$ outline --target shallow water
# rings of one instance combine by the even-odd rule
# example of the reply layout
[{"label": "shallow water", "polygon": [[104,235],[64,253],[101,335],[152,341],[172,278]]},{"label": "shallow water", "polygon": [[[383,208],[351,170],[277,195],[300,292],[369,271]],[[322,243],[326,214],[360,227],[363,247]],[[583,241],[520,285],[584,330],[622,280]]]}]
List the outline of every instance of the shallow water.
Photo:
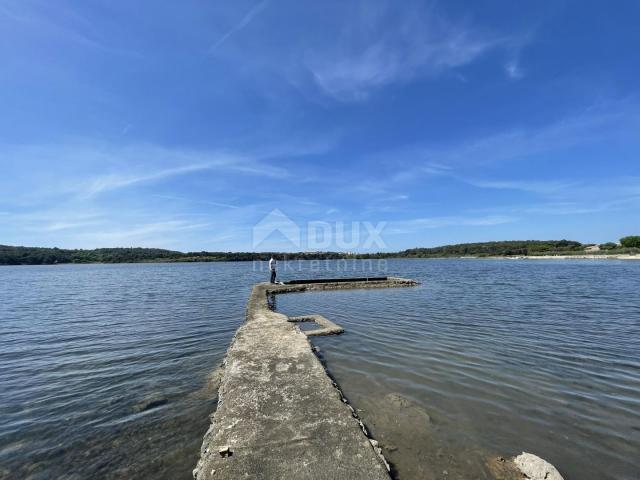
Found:
[{"label": "shallow water", "polygon": [[[389,262],[389,273],[419,279],[423,284],[416,288],[302,293],[278,297],[278,310],[291,315],[319,313],[345,327],[346,333],[337,337],[314,338],[330,371],[383,446],[399,478],[490,478],[484,465],[488,457],[515,455],[523,451],[535,453],[553,463],[569,479],[640,479],[640,263],[589,261],[410,260]],[[403,409],[393,402],[392,393],[400,394],[411,406]]]},{"label": "shallow water", "polygon": [[[215,393],[207,389],[207,375],[221,360],[232,336],[244,318],[244,308],[253,279],[244,264],[162,264],[128,265],[76,265],[24,267],[0,267],[0,439],[0,475],[15,478],[145,478],[188,479],[198,458],[201,439],[208,426],[208,415],[215,407]],[[156,401],[157,407],[144,410],[145,402]]]},{"label": "shallow water", "polygon": [[[384,444],[400,478],[485,478],[481,464],[487,456],[531,451],[553,462],[568,479],[638,479],[640,442],[640,262],[550,261],[388,260],[386,273],[419,279],[424,283],[417,288],[309,293],[277,296],[277,309],[293,315],[319,313],[347,328],[345,335],[312,340],[321,348],[329,369],[372,430]],[[233,334],[242,321],[251,285],[269,274],[255,270],[252,263],[77,265],[0,268],[0,478],[127,478],[188,479],[197,460],[202,437],[208,426],[208,415],[215,407],[215,392],[207,386],[207,376],[220,362]],[[359,275],[372,265],[329,262],[295,262],[283,277]],[[394,403],[394,392],[411,401],[408,407]]]}]

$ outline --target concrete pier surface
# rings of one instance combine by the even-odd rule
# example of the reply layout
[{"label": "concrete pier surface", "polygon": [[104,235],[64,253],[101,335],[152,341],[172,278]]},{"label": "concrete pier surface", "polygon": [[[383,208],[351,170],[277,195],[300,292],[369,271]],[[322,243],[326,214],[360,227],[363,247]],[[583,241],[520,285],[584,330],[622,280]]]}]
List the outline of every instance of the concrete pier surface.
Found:
[{"label": "concrete pier surface", "polygon": [[313,351],[306,334],[301,331],[287,316],[268,309],[268,295],[315,290],[399,287],[417,285],[416,281],[392,277],[371,278],[294,281],[288,284],[261,283],[254,286],[247,307],[246,321],[237,331],[227,353],[217,409],[212,419],[212,424],[204,438],[199,462],[193,473],[196,480],[235,479],[312,479],[389,480],[388,469],[374,442],[369,439],[351,407],[346,403]]}]

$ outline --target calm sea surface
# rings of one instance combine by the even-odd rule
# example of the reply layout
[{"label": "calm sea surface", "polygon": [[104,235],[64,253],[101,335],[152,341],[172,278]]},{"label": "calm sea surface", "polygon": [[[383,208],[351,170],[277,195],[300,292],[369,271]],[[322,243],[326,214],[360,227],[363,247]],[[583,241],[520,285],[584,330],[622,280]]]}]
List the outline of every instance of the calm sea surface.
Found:
[{"label": "calm sea surface", "polygon": [[[415,288],[304,293],[276,296],[276,310],[292,315],[319,313],[347,328],[344,335],[313,340],[330,370],[367,425],[381,441],[400,478],[486,478],[485,460],[530,451],[554,463],[567,480],[640,479],[640,262],[588,261],[388,260],[382,273],[414,278],[423,283]],[[0,478],[128,478],[189,479],[198,457],[200,444],[217,400],[207,378],[221,360],[236,329],[241,324],[251,285],[268,276],[249,263],[85,265],[0,267]],[[371,265],[358,263],[295,262],[282,278],[361,275]]]}]

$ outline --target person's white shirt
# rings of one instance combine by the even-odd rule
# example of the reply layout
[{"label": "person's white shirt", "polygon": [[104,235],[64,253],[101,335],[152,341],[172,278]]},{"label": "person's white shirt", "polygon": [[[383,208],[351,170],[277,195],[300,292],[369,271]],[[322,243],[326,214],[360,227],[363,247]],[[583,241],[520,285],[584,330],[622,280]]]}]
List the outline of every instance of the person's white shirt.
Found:
[{"label": "person's white shirt", "polygon": [[271,259],[269,261],[269,267],[270,271],[275,271],[276,269],[276,261],[272,256]]}]

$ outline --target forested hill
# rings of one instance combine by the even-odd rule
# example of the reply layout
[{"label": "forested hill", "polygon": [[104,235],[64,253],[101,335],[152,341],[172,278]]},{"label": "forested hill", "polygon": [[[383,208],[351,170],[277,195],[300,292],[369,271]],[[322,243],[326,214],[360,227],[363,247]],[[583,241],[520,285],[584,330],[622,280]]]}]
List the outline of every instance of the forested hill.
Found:
[{"label": "forested hill", "polygon": [[31,265],[77,263],[128,263],[151,262],[186,262],[209,261],[238,261],[267,260],[274,254],[277,258],[298,259],[330,259],[347,258],[348,255],[332,252],[308,252],[290,253],[266,252],[191,252],[185,253],[176,251],[152,248],[102,248],[90,250],[12,246],[0,245],[0,265]]},{"label": "forested hill", "polygon": [[430,248],[416,248],[407,250],[400,252],[401,256],[410,257],[420,257],[475,256],[499,256],[560,254],[583,253],[586,246],[581,243],[576,241],[562,240],[542,241],[536,240],[529,240],[525,241],[501,241],[478,243],[470,243],[442,246]]},{"label": "forested hill", "polygon": [[115,263],[157,261],[177,259],[184,255],[180,252],[153,248],[103,248],[90,250],[29,247],[20,247],[0,245],[0,265],[17,265],[24,264],[28,265],[41,264],[72,263]]},{"label": "forested hill", "polygon": [[6,246],[0,245],[0,265],[26,265],[80,263],[174,262],[213,261],[237,261],[268,260],[272,254],[277,258],[293,260],[304,259],[377,258],[422,258],[468,256],[497,256],[563,254],[583,253],[586,246],[579,242],[566,240],[546,241],[530,240],[526,241],[505,241],[449,245],[431,248],[417,248],[396,252],[389,252],[370,254],[352,254],[336,252],[308,252],[288,253],[266,252],[259,253],[251,252],[183,252],[151,248],[102,248],[90,250]]}]

